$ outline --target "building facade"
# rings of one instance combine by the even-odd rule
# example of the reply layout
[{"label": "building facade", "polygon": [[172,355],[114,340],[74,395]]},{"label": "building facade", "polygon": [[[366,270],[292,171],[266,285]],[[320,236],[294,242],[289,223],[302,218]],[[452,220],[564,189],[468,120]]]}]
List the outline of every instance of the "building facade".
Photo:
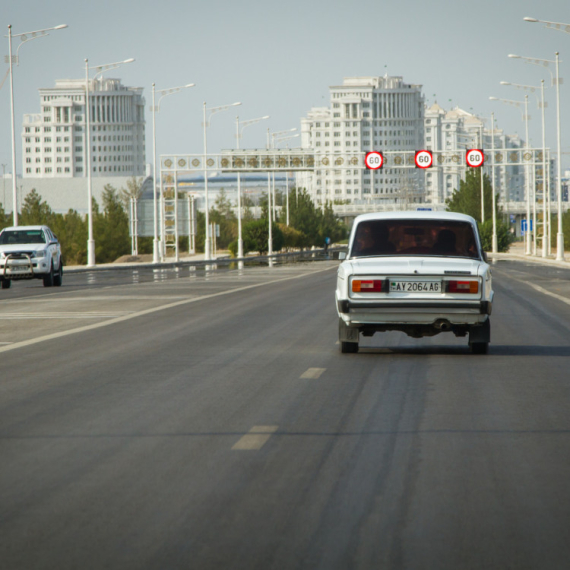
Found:
[{"label": "building facade", "polygon": [[[434,151],[450,151],[457,150],[463,153],[472,148],[491,149],[493,144],[496,149],[521,149],[525,143],[516,135],[506,135],[502,130],[495,128],[494,134],[486,127],[483,119],[458,107],[447,111],[436,103],[425,109],[425,148]],[[430,169],[426,174],[426,197],[429,202],[436,204],[444,204],[451,196],[454,190],[458,189],[460,180],[465,177],[465,165],[463,159],[455,165]],[[525,177],[524,166],[496,164],[493,183],[495,191],[503,202],[526,200]],[[487,160],[484,167],[485,172],[492,180],[491,161]]]},{"label": "building facade", "polygon": [[[420,85],[406,84],[401,77],[386,76],[357,77],[345,78],[342,85],[330,87],[330,106],[311,109],[307,116],[301,120],[302,148],[312,148],[315,153],[338,154],[362,153],[372,150],[399,151],[423,149],[424,103]],[[385,167],[376,172],[362,169],[323,169],[298,175],[298,185],[307,189],[315,203],[321,204],[326,201],[357,204],[380,200],[395,200],[402,197],[402,191],[408,196],[415,196],[414,201],[422,200],[424,175],[411,168],[407,170]]]},{"label": "building facade", "polygon": [[87,147],[91,149],[91,175],[97,177],[114,177],[145,176],[145,122],[143,89],[123,86],[119,79],[102,78],[89,81],[90,121],[89,145],[86,144],[85,80],[58,80],[53,88],[39,89],[41,113],[24,115],[22,135],[22,170],[24,178],[79,178],[87,176]]}]

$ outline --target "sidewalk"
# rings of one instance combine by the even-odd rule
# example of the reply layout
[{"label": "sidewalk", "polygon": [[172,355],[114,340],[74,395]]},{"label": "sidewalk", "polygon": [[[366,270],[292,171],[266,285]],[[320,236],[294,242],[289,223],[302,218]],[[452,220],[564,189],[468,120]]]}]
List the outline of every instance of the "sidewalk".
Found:
[{"label": "sidewalk", "polygon": [[565,261],[558,261],[555,259],[556,255],[556,250],[552,249],[552,254],[547,258],[542,257],[542,250],[537,251],[537,255],[525,255],[525,247],[523,242],[516,242],[511,245],[508,253],[487,253],[489,259],[492,260],[494,259],[499,260],[504,259],[522,261],[539,264],[566,268],[570,268],[570,252],[565,252]]}]

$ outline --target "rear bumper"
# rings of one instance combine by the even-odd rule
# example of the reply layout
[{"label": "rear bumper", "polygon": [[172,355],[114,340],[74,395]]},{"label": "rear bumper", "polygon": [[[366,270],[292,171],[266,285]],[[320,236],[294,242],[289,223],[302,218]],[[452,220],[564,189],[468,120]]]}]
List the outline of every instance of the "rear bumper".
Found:
[{"label": "rear bumper", "polygon": [[402,312],[440,313],[449,311],[454,313],[466,311],[487,315],[491,315],[492,309],[492,301],[385,301],[363,302],[352,302],[348,300],[341,300],[337,302],[338,313],[343,314],[360,313],[364,311],[367,313],[374,312],[382,313],[385,309],[391,312],[396,309]]}]

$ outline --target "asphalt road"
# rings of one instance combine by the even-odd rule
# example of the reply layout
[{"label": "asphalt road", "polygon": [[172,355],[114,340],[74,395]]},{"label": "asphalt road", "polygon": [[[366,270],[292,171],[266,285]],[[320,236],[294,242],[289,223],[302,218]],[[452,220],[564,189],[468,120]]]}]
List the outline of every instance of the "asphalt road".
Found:
[{"label": "asphalt road", "polygon": [[20,284],[0,295],[0,569],[316,569],[567,569],[570,561],[570,270],[506,261],[494,265],[495,302],[489,355],[470,355],[466,341],[447,334],[416,341],[400,333],[387,333],[362,340],[359,354],[339,354],[333,294],[336,262],[204,272],[181,271],[160,279],[155,274],[87,275],[67,276],[62,289]]}]

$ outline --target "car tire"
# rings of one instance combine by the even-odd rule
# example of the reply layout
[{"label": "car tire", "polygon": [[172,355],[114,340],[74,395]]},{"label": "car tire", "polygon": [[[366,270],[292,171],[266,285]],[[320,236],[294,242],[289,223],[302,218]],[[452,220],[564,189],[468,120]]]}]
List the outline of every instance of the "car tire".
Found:
[{"label": "car tire", "polygon": [[489,343],[485,342],[475,342],[470,344],[471,352],[474,354],[487,354],[488,352]]},{"label": "car tire", "polygon": [[59,268],[57,272],[54,275],[53,285],[58,287],[62,285],[63,275],[63,265],[61,259],[60,261]]},{"label": "car tire", "polygon": [[358,353],[359,348],[359,344],[354,342],[348,342],[340,341],[340,345],[341,353]]},{"label": "car tire", "polygon": [[9,279],[2,279],[1,284],[1,288],[4,289],[9,289],[11,286],[11,280]]},{"label": "car tire", "polygon": [[53,262],[52,262],[50,270],[50,272],[43,277],[43,283],[44,287],[52,287],[54,284],[54,275]]}]

